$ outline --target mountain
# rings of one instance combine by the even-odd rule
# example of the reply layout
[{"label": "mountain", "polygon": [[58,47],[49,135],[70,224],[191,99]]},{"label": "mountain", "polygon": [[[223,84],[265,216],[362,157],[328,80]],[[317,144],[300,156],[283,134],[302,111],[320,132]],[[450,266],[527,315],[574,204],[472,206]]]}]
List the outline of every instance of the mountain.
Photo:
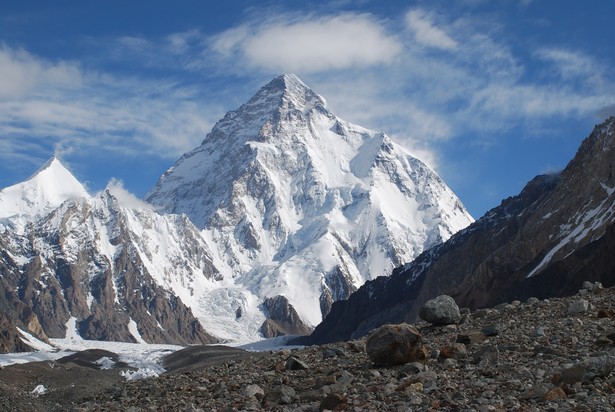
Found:
[{"label": "mountain", "polygon": [[17,229],[22,228],[29,220],[42,216],[57,207],[67,199],[76,199],[89,196],[81,183],[54,157],[47,162],[29,178],[23,182],[0,190],[0,225],[11,223]]},{"label": "mountain", "polygon": [[416,320],[420,307],[428,300],[440,294],[452,295],[461,307],[478,308],[533,296],[541,298],[573,294],[581,288],[583,281],[600,281],[606,285],[615,284],[615,176],[613,172],[615,161],[615,117],[611,117],[605,123],[598,125],[582,143],[574,158],[561,173],[538,176],[528,183],[519,195],[506,199],[480,219],[445,242],[426,251],[412,262],[396,269],[389,278],[382,277],[367,283],[346,300],[335,303],[329,315],[305,342],[318,343],[353,338],[364,335],[371,329],[382,324]]},{"label": "mountain", "polygon": [[[182,156],[161,178],[145,199],[161,213],[184,214],[199,228],[211,252],[214,265],[227,283],[201,302],[214,310],[214,303],[226,305],[217,311],[218,325],[205,320],[205,327],[228,339],[258,337],[258,329],[268,337],[288,332],[308,331],[328,313],[333,301],[346,298],[367,280],[390,274],[393,268],[412,260],[424,250],[442,242],[473,221],[460,201],[435,172],[385,135],[342,121],[327,108],[325,100],[293,75],[282,75],[272,80],[244,105],[226,114],[213,128],[198,147]],[[263,313],[251,330],[239,330],[235,323],[245,314]]]},{"label": "mountain", "polygon": [[0,305],[5,333],[0,342],[2,350],[20,350],[20,328],[43,339],[75,336],[87,339],[179,344],[210,343],[222,340],[252,340],[285,334],[308,334],[330,309],[334,300],[346,298],[367,280],[390,273],[394,267],[414,259],[421,251],[445,240],[473,221],[457,197],[430,168],[384,135],[344,122],[329,111],[324,100],[293,75],[282,75],[269,83],[244,105],[224,116],[196,149],[184,155],[162,177],[146,198],[150,204],[135,198],[114,182],[93,197],[55,157],[26,181],[0,191]]},{"label": "mountain", "polygon": [[[0,302],[4,314],[13,324],[40,337],[62,338],[77,334],[83,338],[98,340],[142,341],[157,343],[211,343],[217,340],[206,332],[187,304],[191,304],[196,287],[206,288],[217,281],[217,274],[198,231],[185,216],[171,215],[161,216],[146,206],[142,208],[126,207],[117,199],[124,195],[111,186],[92,198],[58,159],[53,159],[26,182],[3,190],[2,209],[5,217],[0,238],[0,286],[3,292]],[[21,204],[24,209],[14,209]]]}]

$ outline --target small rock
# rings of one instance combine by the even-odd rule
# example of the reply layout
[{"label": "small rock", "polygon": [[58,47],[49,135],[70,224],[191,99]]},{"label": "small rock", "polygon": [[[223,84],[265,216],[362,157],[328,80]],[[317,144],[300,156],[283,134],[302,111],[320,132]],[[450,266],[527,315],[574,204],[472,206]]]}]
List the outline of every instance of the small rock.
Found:
[{"label": "small rock", "polygon": [[291,387],[282,384],[274,387],[270,390],[266,392],[264,399],[266,401],[282,405],[286,405],[292,403],[293,400],[296,399],[296,394],[295,390]]},{"label": "small rock", "polygon": [[568,314],[570,315],[574,315],[587,312],[588,311],[590,306],[588,301],[583,299],[581,300],[577,300],[570,303],[568,307]]},{"label": "small rock", "polygon": [[331,393],[326,396],[321,402],[319,407],[319,411],[331,410],[332,411],[342,410],[347,402],[347,398],[339,394],[335,393]]},{"label": "small rock", "polygon": [[285,366],[287,370],[305,370],[309,369],[309,366],[304,362],[298,358],[294,356],[289,356],[286,360]]},{"label": "small rock", "polygon": [[246,386],[243,391],[243,395],[247,398],[251,398],[253,397],[259,400],[263,399],[264,395],[265,395],[264,391],[259,385],[255,384],[251,384],[247,386]]},{"label": "small rock", "polygon": [[525,304],[530,305],[534,304],[539,302],[539,299],[535,297],[528,297],[530,298],[526,299]]},{"label": "small rock", "polygon": [[486,325],[482,328],[482,333],[487,337],[491,337],[499,335],[501,331],[501,327],[499,323],[494,323]]},{"label": "small rock", "polygon": [[461,315],[458,307],[453,298],[447,295],[441,295],[434,299],[428,301],[419,311],[419,317],[424,320],[435,325],[444,325],[458,323],[461,319]]},{"label": "small rock", "polygon": [[458,343],[462,343],[466,345],[477,344],[479,344],[485,341],[486,339],[485,335],[481,332],[469,332],[471,333],[463,334],[459,334],[456,339],[457,344]]},{"label": "small rock", "polygon": [[493,345],[487,344],[482,346],[474,353],[473,360],[475,364],[485,365],[486,364],[496,364],[499,358],[499,351],[497,347]]},{"label": "small rock", "polygon": [[546,401],[563,400],[567,398],[566,394],[562,388],[561,387],[557,387],[555,388],[550,390],[544,395],[543,400]]},{"label": "small rock", "polygon": [[443,360],[451,358],[457,360],[465,358],[469,355],[468,354],[465,344],[461,343],[454,343],[456,344],[449,345],[444,347],[440,350],[439,359]]},{"label": "small rock", "polygon": [[371,360],[377,365],[392,366],[426,359],[426,351],[421,342],[421,335],[415,327],[404,323],[396,325],[384,325],[372,332],[366,341],[366,351]]}]

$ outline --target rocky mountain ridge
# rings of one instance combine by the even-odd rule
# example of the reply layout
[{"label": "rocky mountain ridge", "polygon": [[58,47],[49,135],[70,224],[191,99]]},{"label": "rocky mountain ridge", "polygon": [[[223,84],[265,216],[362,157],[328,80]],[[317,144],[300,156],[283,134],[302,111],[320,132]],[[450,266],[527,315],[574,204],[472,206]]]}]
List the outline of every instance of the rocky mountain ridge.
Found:
[{"label": "rocky mountain ridge", "polygon": [[[193,276],[205,284],[215,282],[216,276],[198,231],[185,217],[175,215],[161,216],[150,210],[124,207],[109,187],[96,196],[89,196],[86,191],[73,190],[61,201],[65,191],[56,192],[66,177],[71,175],[56,158],[22,186],[23,199],[53,199],[57,204],[41,202],[27,214],[6,217],[2,226],[0,266],[0,285],[3,291],[2,306],[20,328],[44,339],[48,337],[60,338],[75,333],[86,339],[105,340],[192,343],[216,342],[215,338],[207,333],[186,304],[187,298],[179,299],[182,292],[175,274],[185,277]],[[171,277],[170,266],[158,267],[161,257],[178,266]],[[45,181],[44,186],[29,183]],[[7,193],[18,194],[17,189]]]},{"label": "rocky mountain ridge", "polygon": [[535,296],[543,298],[574,293],[585,280],[600,281],[607,285],[615,283],[615,262],[612,258],[614,249],[615,178],[611,168],[615,161],[615,117],[596,127],[582,143],[575,157],[560,174],[539,176],[529,182],[519,195],[507,199],[469,227],[459,232],[448,241],[425,252],[412,262],[395,270],[392,276],[368,282],[347,300],[334,304],[332,311],[312,335],[311,342],[326,342],[362,336],[381,324],[415,320],[423,303],[439,294],[450,294],[463,306],[474,308],[492,306],[501,302]]}]

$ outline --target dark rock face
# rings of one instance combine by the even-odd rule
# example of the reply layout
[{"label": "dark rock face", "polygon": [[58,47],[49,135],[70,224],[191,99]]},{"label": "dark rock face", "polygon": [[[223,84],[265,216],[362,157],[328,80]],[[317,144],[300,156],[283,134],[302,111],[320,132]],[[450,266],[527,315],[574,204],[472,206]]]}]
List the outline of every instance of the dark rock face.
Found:
[{"label": "dark rock face", "polygon": [[265,299],[263,305],[268,317],[259,330],[265,338],[269,338],[286,335],[308,335],[313,330],[301,320],[293,306],[289,302],[286,297],[279,295],[274,297]]},{"label": "dark rock face", "polygon": [[334,303],[330,314],[315,330],[311,337],[302,342],[319,343],[360,337],[381,324],[416,320],[420,309],[425,302],[441,294],[451,295],[461,307],[477,308],[491,306],[516,299],[524,300],[530,297],[543,298],[573,294],[580,289],[584,281],[599,281],[608,286],[615,284],[615,175],[612,170],[615,163],[615,116],[595,128],[591,135],[583,141],[575,157],[560,174],[538,176],[528,183],[519,195],[506,199],[475,223],[453,236],[450,240],[423,253],[411,263],[395,270],[390,278],[381,277],[365,284],[347,300]]},{"label": "dark rock face", "polygon": [[22,352],[30,350],[29,346],[24,343],[20,338],[20,335],[15,325],[14,319],[8,318],[4,312],[0,312],[0,353],[17,352]]}]

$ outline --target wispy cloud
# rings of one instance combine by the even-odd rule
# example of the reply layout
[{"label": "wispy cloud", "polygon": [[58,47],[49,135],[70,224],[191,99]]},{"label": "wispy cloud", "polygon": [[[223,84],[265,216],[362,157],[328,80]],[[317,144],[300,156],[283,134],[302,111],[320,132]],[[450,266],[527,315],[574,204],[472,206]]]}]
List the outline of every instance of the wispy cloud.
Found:
[{"label": "wispy cloud", "polygon": [[421,44],[432,47],[449,50],[453,50],[457,48],[458,44],[455,40],[448,35],[445,31],[440,28],[435,26],[430,17],[422,10],[416,9],[408,12],[406,16],[406,25],[413,31],[416,41]]},{"label": "wispy cloud", "polygon": [[0,157],[5,158],[25,155],[32,150],[23,145],[6,143],[22,141],[37,142],[41,147],[54,148],[63,152],[94,149],[129,155],[147,154],[173,159],[197,145],[212,126],[214,113],[223,111],[220,107],[215,108],[200,100],[197,92],[170,79],[160,79],[150,80],[125,76],[121,77],[86,70],[76,63],[60,61],[51,62],[22,50],[3,46],[0,50],[0,133],[5,149]]},{"label": "wispy cloud", "polygon": [[[173,159],[198,144],[220,115],[246,98],[273,75],[283,72],[294,72],[319,93],[325,96],[331,108],[346,120],[387,133],[434,163],[439,162],[435,147],[455,137],[493,135],[517,125],[558,116],[584,116],[614,111],[615,81],[607,68],[593,57],[560,45],[539,45],[529,50],[514,43],[514,36],[505,36],[497,20],[425,6],[408,10],[386,21],[372,14],[333,10],[303,15],[276,10],[246,12],[244,20],[217,33],[206,34],[198,30],[187,30],[154,38],[123,36],[112,39],[91,39],[91,55],[83,56],[88,65],[73,61],[51,61],[5,45],[0,47],[0,142],[3,158],[9,153],[24,155],[18,142],[22,136],[42,148],[51,147],[61,152],[89,148],[136,155],[143,153]],[[138,66],[140,76],[104,70],[109,61]],[[220,77],[219,93],[209,95],[200,88],[200,77]]]}]

